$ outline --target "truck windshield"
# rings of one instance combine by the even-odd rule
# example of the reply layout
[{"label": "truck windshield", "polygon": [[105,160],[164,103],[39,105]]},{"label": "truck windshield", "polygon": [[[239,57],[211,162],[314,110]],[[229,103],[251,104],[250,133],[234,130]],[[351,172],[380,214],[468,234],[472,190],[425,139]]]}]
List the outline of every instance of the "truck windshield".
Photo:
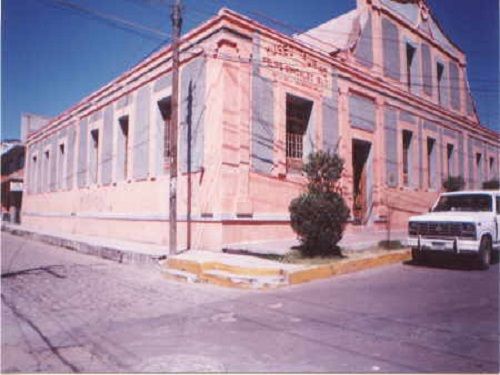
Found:
[{"label": "truck windshield", "polygon": [[458,211],[475,212],[479,211],[486,212],[492,211],[492,196],[485,194],[465,194],[461,195],[455,195],[441,196],[438,202],[433,211],[435,212],[452,211]]}]

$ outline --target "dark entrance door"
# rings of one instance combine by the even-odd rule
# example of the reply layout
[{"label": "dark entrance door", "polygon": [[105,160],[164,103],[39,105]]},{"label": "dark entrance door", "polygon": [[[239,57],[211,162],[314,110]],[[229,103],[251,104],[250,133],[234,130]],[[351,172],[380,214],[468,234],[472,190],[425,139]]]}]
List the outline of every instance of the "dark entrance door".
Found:
[{"label": "dark entrance door", "polygon": [[352,152],[353,174],[353,216],[356,224],[362,224],[366,218],[368,210],[368,170],[367,166],[370,153],[371,143],[355,139],[352,142]]}]

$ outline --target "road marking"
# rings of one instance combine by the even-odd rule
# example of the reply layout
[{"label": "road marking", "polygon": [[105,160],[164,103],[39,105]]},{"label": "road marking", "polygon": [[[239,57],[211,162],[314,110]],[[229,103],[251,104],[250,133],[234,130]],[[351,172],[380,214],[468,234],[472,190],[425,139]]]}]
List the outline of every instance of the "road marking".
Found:
[{"label": "road marking", "polygon": [[274,309],[278,309],[283,307],[283,304],[281,303],[278,303],[274,304],[268,305],[269,308]]},{"label": "road marking", "polygon": [[211,317],[212,322],[213,321],[228,322],[236,322],[237,320],[235,317],[233,312],[229,312],[227,313],[223,313],[217,314]]}]

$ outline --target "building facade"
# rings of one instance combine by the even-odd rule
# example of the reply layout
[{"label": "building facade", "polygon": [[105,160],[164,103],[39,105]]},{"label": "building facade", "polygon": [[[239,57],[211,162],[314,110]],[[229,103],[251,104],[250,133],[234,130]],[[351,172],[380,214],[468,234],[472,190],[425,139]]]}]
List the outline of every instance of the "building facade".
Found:
[{"label": "building facade", "polygon": [[[391,228],[405,228],[408,216],[428,210],[446,177],[462,175],[470,188],[480,187],[481,182],[499,177],[499,134],[480,124],[467,80],[465,55],[443,32],[424,1],[359,0],[354,10],[304,33],[287,36],[225,8],[218,15],[185,35],[181,41],[179,138],[178,143],[178,247],[218,250],[229,244],[269,239],[295,238],[289,224],[288,203],[304,190],[306,180],[300,170],[309,153],[319,149],[336,151],[346,160],[341,187],[353,214],[346,231],[382,231]],[[169,180],[169,129],[171,114],[171,47],[166,47],[57,117],[28,138],[23,223],[37,228],[163,244],[168,244]]]}]

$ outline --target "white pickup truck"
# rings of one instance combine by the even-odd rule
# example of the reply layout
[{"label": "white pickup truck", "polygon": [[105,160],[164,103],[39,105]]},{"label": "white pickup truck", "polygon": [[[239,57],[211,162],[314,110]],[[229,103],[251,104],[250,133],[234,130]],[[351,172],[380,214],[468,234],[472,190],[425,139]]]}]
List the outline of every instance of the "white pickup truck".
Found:
[{"label": "white pickup truck", "polygon": [[488,269],[491,261],[492,250],[500,248],[500,191],[459,191],[461,192],[442,193],[428,214],[410,217],[408,225],[408,243],[412,250],[412,258],[416,261],[424,260],[427,254],[434,252],[446,252],[464,255],[473,255],[480,269]]}]

